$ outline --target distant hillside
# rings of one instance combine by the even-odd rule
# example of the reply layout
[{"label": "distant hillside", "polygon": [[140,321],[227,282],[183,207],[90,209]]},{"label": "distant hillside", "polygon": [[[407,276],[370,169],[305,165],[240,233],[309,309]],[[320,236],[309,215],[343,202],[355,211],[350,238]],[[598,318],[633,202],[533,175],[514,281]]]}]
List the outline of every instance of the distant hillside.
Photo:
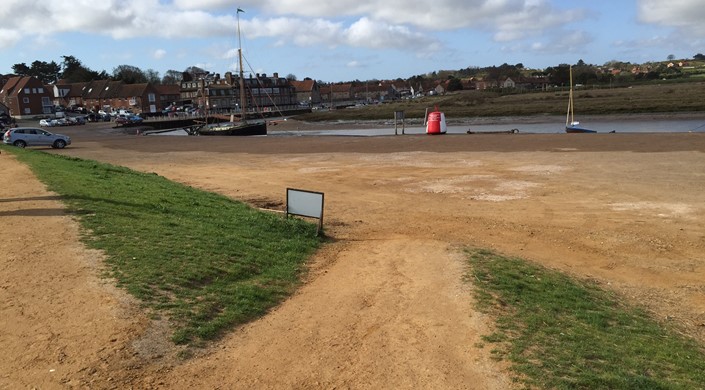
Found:
[{"label": "distant hillside", "polygon": [[[562,87],[543,92],[519,93],[502,93],[498,91],[459,91],[440,96],[431,96],[330,111],[322,110],[300,116],[296,119],[311,121],[342,120],[392,120],[395,111],[404,111],[407,118],[423,118],[426,108],[437,106],[449,117],[473,117],[551,115],[565,115],[568,98],[568,87]],[[575,89],[575,110],[582,115],[639,113],[705,112],[705,102],[702,98],[705,93],[705,80],[698,82],[678,82],[657,80],[645,84],[625,85],[618,87],[603,87],[591,86]]]}]

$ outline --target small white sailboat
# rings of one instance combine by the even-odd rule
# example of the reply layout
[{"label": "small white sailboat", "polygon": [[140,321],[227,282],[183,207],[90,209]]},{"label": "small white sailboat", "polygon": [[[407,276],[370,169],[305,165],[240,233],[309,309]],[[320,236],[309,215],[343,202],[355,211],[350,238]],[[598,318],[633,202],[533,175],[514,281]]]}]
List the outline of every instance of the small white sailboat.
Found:
[{"label": "small white sailboat", "polygon": [[596,133],[595,130],[588,129],[580,126],[579,122],[574,120],[574,109],[573,104],[574,98],[573,89],[572,66],[570,68],[570,81],[569,100],[567,113],[566,120],[566,128],[565,126],[566,133]]}]

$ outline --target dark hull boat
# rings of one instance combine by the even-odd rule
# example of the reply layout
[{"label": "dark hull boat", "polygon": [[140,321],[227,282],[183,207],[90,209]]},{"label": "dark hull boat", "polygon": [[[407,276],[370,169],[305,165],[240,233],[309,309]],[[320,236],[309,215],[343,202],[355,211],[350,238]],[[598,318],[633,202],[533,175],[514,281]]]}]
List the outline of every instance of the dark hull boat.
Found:
[{"label": "dark hull boat", "polygon": [[241,122],[235,122],[232,114],[229,122],[223,122],[216,124],[206,124],[198,130],[198,134],[208,136],[244,136],[267,135],[267,126],[266,121],[259,122],[248,122],[246,117],[247,115],[247,97],[245,91],[242,48],[239,18],[239,13],[244,11],[238,8],[236,13],[237,17],[238,56],[239,74],[240,107],[242,107],[241,116]]},{"label": "dark hull boat", "polygon": [[596,131],[594,130],[584,128],[580,127],[577,123],[575,123],[568,125],[565,129],[566,133],[596,133]]},{"label": "dark hull boat", "polygon": [[199,135],[212,136],[246,136],[267,135],[267,126],[266,122],[253,122],[251,123],[248,122],[244,123],[224,123],[204,126],[198,131]]}]

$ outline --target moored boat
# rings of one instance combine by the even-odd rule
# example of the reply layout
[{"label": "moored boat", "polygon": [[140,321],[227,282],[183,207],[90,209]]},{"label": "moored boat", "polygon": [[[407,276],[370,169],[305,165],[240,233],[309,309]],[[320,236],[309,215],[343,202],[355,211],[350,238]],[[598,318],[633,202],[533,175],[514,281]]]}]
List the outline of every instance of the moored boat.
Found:
[{"label": "moored boat", "polygon": [[572,71],[572,65],[569,70],[570,74],[570,81],[569,100],[567,113],[566,120],[566,124],[565,129],[566,133],[596,133],[595,130],[588,129],[583,127],[579,125],[579,122],[574,120],[573,84]]},{"label": "moored boat", "polygon": [[239,18],[239,12],[245,12],[238,8],[236,13],[237,17],[238,53],[240,102],[241,112],[241,121],[237,122],[231,117],[230,122],[224,122],[213,124],[206,124],[198,130],[198,135],[213,136],[242,136],[267,135],[267,125],[266,121],[248,122],[246,117],[247,109],[247,97],[245,91],[243,64],[243,59]]},{"label": "moored boat", "polygon": [[579,122],[573,122],[569,124],[567,124],[565,129],[566,133],[596,133],[597,131],[585,128],[579,126]]},{"label": "moored boat", "polygon": [[221,123],[203,126],[203,127],[199,129],[199,134],[207,136],[215,136],[219,135],[224,136],[244,136],[267,135],[267,126],[266,122],[228,122],[224,123]]}]

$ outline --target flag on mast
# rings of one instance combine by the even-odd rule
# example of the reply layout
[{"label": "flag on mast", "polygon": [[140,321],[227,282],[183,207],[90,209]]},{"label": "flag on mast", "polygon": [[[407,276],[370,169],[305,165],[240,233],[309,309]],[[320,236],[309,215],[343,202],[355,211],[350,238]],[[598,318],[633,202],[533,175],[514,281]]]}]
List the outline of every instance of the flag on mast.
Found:
[{"label": "flag on mast", "polygon": [[237,8],[237,13],[244,12],[242,13],[246,12],[240,8]]}]

